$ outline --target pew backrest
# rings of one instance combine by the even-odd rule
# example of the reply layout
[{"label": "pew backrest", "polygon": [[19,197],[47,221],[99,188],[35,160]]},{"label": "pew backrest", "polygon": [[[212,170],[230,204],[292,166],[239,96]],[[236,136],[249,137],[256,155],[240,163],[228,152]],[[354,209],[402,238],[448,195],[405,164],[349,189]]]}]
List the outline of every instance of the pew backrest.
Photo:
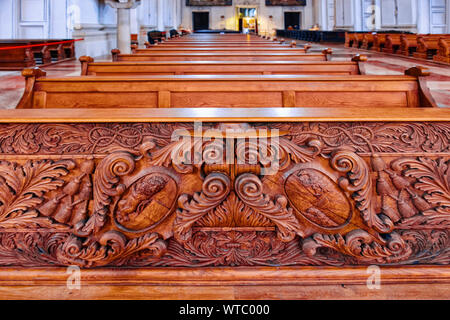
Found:
[{"label": "pew backrest", "polygon": [[171,48],[154,46],[155,47],[144,49],[134,49],[133,52],[135,54],[144,54],[159,53],[163,54],[182,53],[188,54],[195,53],[231,53],[235,52],[240,53],[302,53],[307,53],[307,48],[273,47],[253,47],[249,48],[245,47],[231,47],[225,48],[215,47],[193,48],[175,47]]},{"label": "pew backrest", "polygon": [[330,75],[356,75],[365,73],[364,67],[367,57],[363,55],[357,55],[350,61],[211,61],[207,62],[203,61],[183,61],[161,62],[156,61],[146,62],[94,62],[94,58],[84,56],[79,58],[82,66],[82,75],[111,76],[138,75],[189,75],[212,74],[259,75],[282,74],[301,74],[305,75],[310,74],[317,75],[321,74]]},{"label": "pew backrest", "polygon": [[329,56],[333,51],[330,49],[325,49],[322,53],[312,54],[308,54],[300,52],[274,53],[260,52],[238,52],[216,53],[207,52],[199,53],[157,53],[159,52],[140,54],[120,54],[120,50],[112,50],[112,57],[113,61],[325,61],[329,60]]},{"label": "pew backrest", "polygon": [[423,74],[423,69],[415,68],[415,71],[408,70],[409,75],[401,76],[335,76],[273,75],[258,76],[220,75],[204,75],[112,77],[88,76],[57,78],[46,78],[44,73],[38,69],[25,69],[23,73],[26,78],[26,87],[23,97],[16,108],[152,108],[251,107],[259,108],[274,107],[320,107],[351,108],[378,107],[390,108],[395,107],[432,107],[437,106],[418,78]]}]

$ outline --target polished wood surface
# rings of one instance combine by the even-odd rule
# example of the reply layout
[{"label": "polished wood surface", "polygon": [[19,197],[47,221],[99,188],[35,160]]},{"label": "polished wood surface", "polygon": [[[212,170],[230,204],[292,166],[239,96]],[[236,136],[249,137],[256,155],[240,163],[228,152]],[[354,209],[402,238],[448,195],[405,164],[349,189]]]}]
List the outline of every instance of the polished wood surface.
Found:
[{"label": "polished wood surface", "polygon": [[201,53],[157,53],[159,52],[140,54],[122,54],[117,50],[113,50],[112,53],[113,61],[281,61],[327,61],[327,55],[331,53],[329,50],[327,52],[320,54],[292,53],[284,53],[244,52],[236,52],[214,53],[207,52]]},{"label": "polished wood surface", "polygon": [[[448,267],[416,267],[406,266],[401,268],[395,267],[381,267],[382,283],[379,289],[372,290],[367,287],[367,269],[359,267],[347,268],[324,267],[320,268],[291,268],[287,267],[275,268],[206,268],[201,272],[194,269],[122,269],[118,278],[117,269],[83,270],[81,274],[81,290],[67,288],[67,272],[65,268],[47,268],[43,269],[29,268],[18,269],[4,268],[0,269],[0,296],[5,299],[119,299],[204,300],[224,300],[243,299],[247,300],[272,299],[355,299],[359,300],[372,299],[448,299],[450,276]],[[185,280],[191,278],[191,283]]]},{"label": "polished wood surface", "polygon": [[263,108],[284,107],[343,107],[347,108],[382,107],[386,108],[399,107],[436,107],[435,103],[421,79],[422,75],[392,76],[347,75],[343,76],[265,75],[261,76],[243,75],[202,75],[105,77],[101,76],[90,76],[55,78],[38,77],[42,72],[30,69],[24,71],[27,83],[24,95],[16,108],[137,108],[179,108],[202,107],[259,107]]},{"label": "polished wood surface", "polygon": [[178,53],[182,54],[209,53],[213,54],[215,53],[219,54],[236,52],[241,53],[250,53],[248,54],[257,53],[306,53],[307,50],[305,48],[275,47],[252,47],[248,48],[244,46],[240,47],[231,47],[221,48],[217,47],[191,48],[183,48],[179,47],[175,48],[169,48],[161,46],[155,46],[151,48],[141,49],[135,49],[133,53],[138,54],[149,54],[154,53],[165,54],[170,55],[168,54]]},{"label": "polished wood surface", "polygon": [[410,108],[406,113],[404,108],[390,108],[388,113],[384,108],[370,108],[280,108],[195,108],[137,108],[125,109],[121,108],[109,109],[23,109],[3,110],[0,119],[0,123],[59,123],[72,122],[76,123],[143,122],[153,123],[164,122],[192,122],[196,120],[200,121],[223,122],[243,122],[251,120],[258,122],[308,122],[316,120],[326,122],[356,122],[362,120],[369,122],[380,122],[427,121],[433,122],[450,120],[449,112],[444,108]]},{"label": "polished wood surface", "polygon": [[357,55],[350,62],[332,61],[267,61],[200,61],[144,62],[94,62],[94,59],[90,57],[80,57],[80,61],[82,65],[82,75],[111,76],[144,75],[182,75],[219,74],[249,75],[292,74],[300,74],[304,75],[311,74],[315,75],[319,74],[330,75],[349,75],[364,74],[364,64],[367,60],[367,56]]}]

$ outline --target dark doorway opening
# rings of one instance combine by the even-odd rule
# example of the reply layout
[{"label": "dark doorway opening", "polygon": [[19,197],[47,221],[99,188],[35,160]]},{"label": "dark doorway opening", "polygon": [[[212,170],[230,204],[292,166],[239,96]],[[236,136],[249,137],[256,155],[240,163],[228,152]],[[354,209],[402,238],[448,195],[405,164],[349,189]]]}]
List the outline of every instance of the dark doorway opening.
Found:
[{"label": "dark doorway opening", "polygon": [[199,30],[208,30],[209,28],[209,12],[193,12],[193,27],[194,31]]},{"label": "dark doorway opening", "polygon": [[300,19],[300,12],[284,12],[285,28],[286,31],[289,28],[287,27],[291,27],[295,29],[300,29],[301,22]]}]

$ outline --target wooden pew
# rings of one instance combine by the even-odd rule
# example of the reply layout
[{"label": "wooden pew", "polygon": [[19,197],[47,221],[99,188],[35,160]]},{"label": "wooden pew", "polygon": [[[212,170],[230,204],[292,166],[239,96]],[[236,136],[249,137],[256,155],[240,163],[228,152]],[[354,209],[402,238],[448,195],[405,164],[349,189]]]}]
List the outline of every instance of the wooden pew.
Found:
[{"label": "wooden pew", "polygon": [[[402,38],[406,46],[408,40],[413,41],[415,42],[417,38],[417,35],[413,34],[387,34],[386,37],[384,48],[383,47],[382,52],[394,54],[394,53],[399,54],[408,55],[409,57],[409,47],[405,47],[408,49],[403,50],[402,47]],[[408,52],[408,54],[404,53]]]},{"label": "wooden pew", "polygon": [[161,44],[186,45],[216,44],[232,44],[236,45],[247,44],[259,44],[263,45],[268,44],[279,44],[280,42],[271,41],[263,40],[253,40],[249,41],[243,40],[228,40],[230,41],[222,40],[205,40],[203,41],[199,40],[189,41],[185,41],[179,40],[181,41],[169,41],[171,42],[166,41]]},{"label": "wooden pew", "polygon": [[353,36],[352,47],[355,48],[360,48],[362,44],[364,35],[363,33],[354,33]]},{"label": "wooden pew", "polygon": [[372,50],[376,51],[381,52],[385,44],[387,34],[383,34],[378,33],[374,34],[373,35],[373,45],[371,49]]},{"label": "wooden pew", "polygon": [[361,49],[369,50],[372,48],[374,40],[374,34],[372,33],[366,33],[363,35],[362,46],[361,44]]},{"label": "wooden pew", "polygon": [[153,48],[144,49],[134,48],[132,53],[137,54],[157,53],[162,54],[171,54],[176,53],[184,54],[207,53],[217,54],[237,52],[242,53],[284,53],[306,53],[308,48],[272,47],[250,47],[252,48],[244,47],[229,47],[225,48],[217,47],[190,48],[178,47],[169,47],[171,48],[155,46]]},{"label": "wooden pew", "polygon": [[438,43],[438,47],[437,54],[433,56],[433,60],[436,61],[441,62],[450,63],[450,36],[449,38],[441,37]]},{"label": "wooden pew", "polygon": [[139,43],[138,38],[138,34],[131,34],[130,36],[131,44],[138,45]]},{"label": "wooden pew", "polygon": [[410,35],[404,34],[400,36],[400,46],[398,52],[399,54],[407,56],[411,56],[417,49],[417,40],[420,35]]},{"label": "wooden pew", "polygon": [[406,108],[423,107],[435,107],[436,105],[422,78],[429,74],[419,67],[408,69],[405,76],[335,75],[331,76],[279,75],[248,76],[229,75],[132,76],[114,77],[88,76],[57,78],[46,78],[44,72],[39,69],[24,69],[23,74],[26,79],[26,88],[17,108],[138,108],[161,108],[220,107],[257,107],[261,108],[280,107],[325,107],[348,108],[381,107],[385,108],[402,107]]},{"label": "wooden pew", "polygon": [[251,42],[238,44],[230,43],[200,43],[195,44],[189,43],[182,43],[184,44],[166,42],[156,45],[152,45],[147,42],[145,44],[146,48],[152,48],[156,47],[163,48],[174,48],[172,47],[181,48],[189,48],[218,47],[222,48],[235,47],[254,48],[252,47],[265,47],[269,48],[273,47],[277,48],[296,47],[297,45],[296,41],[293,41],[288,44],[283,44],[271,42],[269,43],[253,43]]},{"label": "wooden pew", "polygon": [[[450,116],[448,111],[440,108],[413,109],[340,108],[252,109],[113,109],[3,110],[0,117],[1,200],[17,209],[12,216],[2,215],[0,278],[3,298],[46,299],[190,299],[305,299],[373,298],[378,299],[439,299],[449,296],[448,243],[446,236],[450,222],[447,207],[442,203],[450,158],[448,143]],[[237,151],[226,165],[215,165],[206,154],[194,164],[183,164],[172,157],[187,141],[200,140],[200,150],[206,149],[212,137],[226,137],[227,145],[239,146],[264,131],[269,142],[278,138],[276,158],[269,163],[261,156],[251,163]],[[382,276],[382,284],[377,291],[367,287],[367,265],[377,265]],[[82,268],[82,290],[67,288],[68,266]],[[279,162],[279,172],[263,177],[262,170]]]},{"label": "wooden pew", "polygon": [[[30,48],[16,48],[18,49],[4,50],[0,50],[0,70],[20,70],[26,68],[35,66],[36,64],[33,53]],[[1,48],[1,43],[0,46]]]},{"label": "wooden pew", "polygon": [[222,74],[249,75],[290,74],[308,74],[347,75],[365,74],[365,68],[364,64],[368,57],[362,55],[356,55],[350,62],[334,61],[313,61],[309,62],[301,61],[244,61],[211,61],[207,62],[197,61],[145,62],[94,62],[94,59],[86,56],[80,57],[82,68],[81,75],[110,76],[149,75],[173,75]]},{"label": "wooden pew", "polygon": [[[0,50],[0,67],[4,70],[19,70],[25,67],[33,66],[37,64],[45,66],[58,62],[74,59],[75,55],[73,42],[67,43],[57,43],[63,41],[67,41],[64,39],[15,39],[11,40],[0,40],[0,48],[44,44],[41,46],[37,46],[29,47],[28,50],[25,48],[18,48],[10,50]],[[34,57],[31,60],[28,54],[29,50]]]},{"label": "wooden pew", "polygon": [[415,53],[413,53],[413,56],[417,58],[426,59],[432,59],[435,54],[436,56],[438,49],[439,44],[438,46],[439,39],[443,37],[446,38],[450,38],[450,35],[442,35],[435,34],[431,35],[424,35],[418,36],[417,41],[417,48]]},{"label": "wooden pew", "polygon": [[353,33],[351,32],[345,32],[345,39],[344,46],[347,47],[352,47],[353,41]]},{"label": "wooden pew", "polygon": [[120,50],[114,49],[112,51],[112,60],[115,61],[327,61],[332,52],[332,49],[326,49],[320,54],[290,53],[266,53],[238,52],[216,53],[212,54],[207,52],[203,53],[193,53],[189,54],[179,53],[170,53],[172,54],[160,53],[130,54],[120,54]]},{"label": "wooden pew", "polygon": [[[394,32],[392,33],[374,33],[373,36],[373,45],[371,49],[380,52],[384,51],[383,50],[386,46],[387,37],[389,36],[390,40],[391,38],[393,42],[393,46],[396,47],[400,45],[400,35],[404,33],[401,33]],[[386,50],[390,51],[389,49]]]}]

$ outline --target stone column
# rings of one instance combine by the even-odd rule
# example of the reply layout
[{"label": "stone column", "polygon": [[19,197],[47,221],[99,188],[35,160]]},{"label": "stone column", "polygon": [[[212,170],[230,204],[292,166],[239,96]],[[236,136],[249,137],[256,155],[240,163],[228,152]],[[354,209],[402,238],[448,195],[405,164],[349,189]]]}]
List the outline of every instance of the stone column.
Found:
[{"label": "stone column", "polygon": [[176,29],[177,31],[179,23],[178,22],[178,8],[177,1],[179,0],[176,0],[172,1],[172,21],[173,29]]},{"label": "stone column", "polygon": [[117,46],[121,53],[126,54],[131,54],[131,28],[130,9],[136,8],[140,4],[140,0],[106,0],[106,3],[112,7],[117,9]]},{"label": "stone column", "polygon": [[157,17],[157,25],[158,31],[162,31],[161,32],[165,31],[164,18],[164,1],[168,1],[166,0],[158,0]]}]

